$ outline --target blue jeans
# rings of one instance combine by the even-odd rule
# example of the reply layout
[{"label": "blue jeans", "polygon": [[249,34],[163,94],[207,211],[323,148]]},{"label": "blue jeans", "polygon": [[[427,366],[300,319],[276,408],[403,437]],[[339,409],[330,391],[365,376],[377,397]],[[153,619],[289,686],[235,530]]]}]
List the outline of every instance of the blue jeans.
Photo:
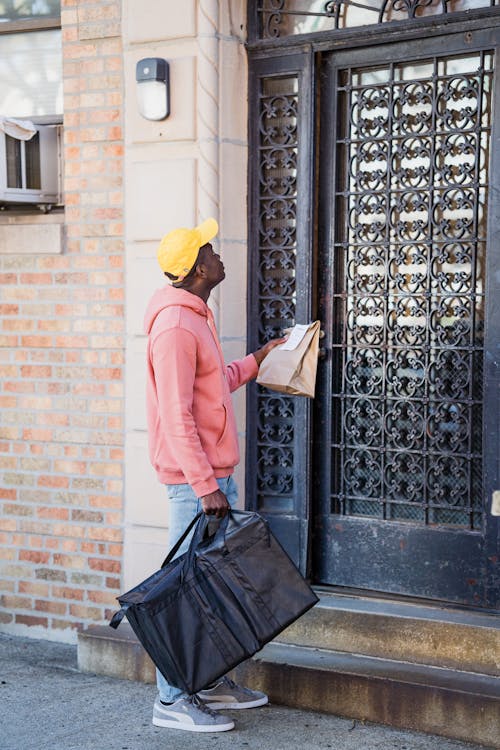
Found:
[{"label": "blue jeans", "polygon": [[[179,485],[166,485],[167,494],[169,501],[170,518],[168,538],[168,547],[170,550],[180,537],[196,514],[201,511],[201,503],[188,483]],[[157,685],[161,701],[170,703],[186,695],[183,691],[169,684],[162,674],[156,669]],[[238,490],[235,481],[229,476],[217,480],[220,489],[226,496],[231,508],[236,505],[238,498]],[[176,556],[183,554],[188,548],[191,534],[183,543]]]}]

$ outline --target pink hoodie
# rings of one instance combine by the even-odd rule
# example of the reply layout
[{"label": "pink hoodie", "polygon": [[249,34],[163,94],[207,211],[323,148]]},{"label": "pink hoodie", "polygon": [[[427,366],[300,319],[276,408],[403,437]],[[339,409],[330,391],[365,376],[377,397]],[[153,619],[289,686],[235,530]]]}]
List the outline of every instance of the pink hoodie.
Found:
[{"label": "pink hoodie", "polygon": [[189,292],[167,285],[154,294],[148,306],[145,317],[145,331],[149,338],[146,400],[149,436],[150,459],[162,483],[171,484],[189,483],[199,498],[218,489],[216,479],[233,474],[234,466],[240,461],[236,425],[230,393],[256,376],[258,368],[255,358],[252,354],[225,366],[212,314],[201,298]]}]

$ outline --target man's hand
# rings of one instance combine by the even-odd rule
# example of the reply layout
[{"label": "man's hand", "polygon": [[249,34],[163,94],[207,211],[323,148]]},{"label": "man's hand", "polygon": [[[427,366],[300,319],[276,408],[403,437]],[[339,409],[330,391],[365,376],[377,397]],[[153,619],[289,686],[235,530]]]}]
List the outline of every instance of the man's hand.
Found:
[{"label": "man's hand", "polygon": [[207,515],[214,515],[218,518],[223,518],[227,513],[230,508],[230,505],[225,495],[220,489],[200,498],[203,512]]},{"label": "man's hand", "polygon": [[281,337],[283,338],[276,339],[269,341],[266,345],[255,352],[252,353],[255,358],[259,367],[263,360],[269,353],[272,349],[281,344],[285,343],[288,337]]}]

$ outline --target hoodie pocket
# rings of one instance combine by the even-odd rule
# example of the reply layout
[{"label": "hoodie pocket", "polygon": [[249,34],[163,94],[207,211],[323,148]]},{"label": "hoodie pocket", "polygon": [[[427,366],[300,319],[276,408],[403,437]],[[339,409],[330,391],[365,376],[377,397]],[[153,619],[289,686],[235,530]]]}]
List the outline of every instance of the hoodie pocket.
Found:
[{"label": "hoodie pocket", "polygon": [[223,418],[223,427],[222,432],[216,444],[217,449],[223,444],[224,440],[227,435],[228,429],[228,415],[226,406],[222,405],[224,415]]},{"label": "hoodie pocket", "polygon": [[224,407],[224,427],[220,437],[216,444],[217,462],[219,467],[233,467],[239,462],[239,452],[237,436],[234,424],[234,419],[225,404]]}]

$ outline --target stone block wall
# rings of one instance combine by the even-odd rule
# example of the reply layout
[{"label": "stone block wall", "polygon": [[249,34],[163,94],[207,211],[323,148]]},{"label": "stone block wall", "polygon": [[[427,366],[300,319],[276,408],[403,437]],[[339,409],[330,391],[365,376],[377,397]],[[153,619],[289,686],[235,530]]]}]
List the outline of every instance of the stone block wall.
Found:
[{"label": "stone block wall", "polygon": [[[192,226],[212,215],[219,221],[220,229],[215,245],[226,266],[226,279],[211,295],[209,303],[216,317],[226,362],[246,355],[246,340],[247,72],[245,44],[245,0],[187,0],[181,6],[174,0],[125,0],[123,26],[126,102],[125,172],[127,188],[125,200],[126,214],[127,317],[126,402],[127,406],[126,447],[124,586],[129,588],[154,571],[166,555],[169,518],[167,496],[151,467],[148,455],[144,398],[146,341],[143,331],[143,314],[152,292],[166,283],[156,261],[156,249],[163,234],[179,226]],[[139,116],[135,96],[135,66],[142,57],[166,58],[170,66],[171,114],[164,122],[149,122]],[[245,388],[233,394],[240,433],[241,462],[235,474],[244,503]]]}]

